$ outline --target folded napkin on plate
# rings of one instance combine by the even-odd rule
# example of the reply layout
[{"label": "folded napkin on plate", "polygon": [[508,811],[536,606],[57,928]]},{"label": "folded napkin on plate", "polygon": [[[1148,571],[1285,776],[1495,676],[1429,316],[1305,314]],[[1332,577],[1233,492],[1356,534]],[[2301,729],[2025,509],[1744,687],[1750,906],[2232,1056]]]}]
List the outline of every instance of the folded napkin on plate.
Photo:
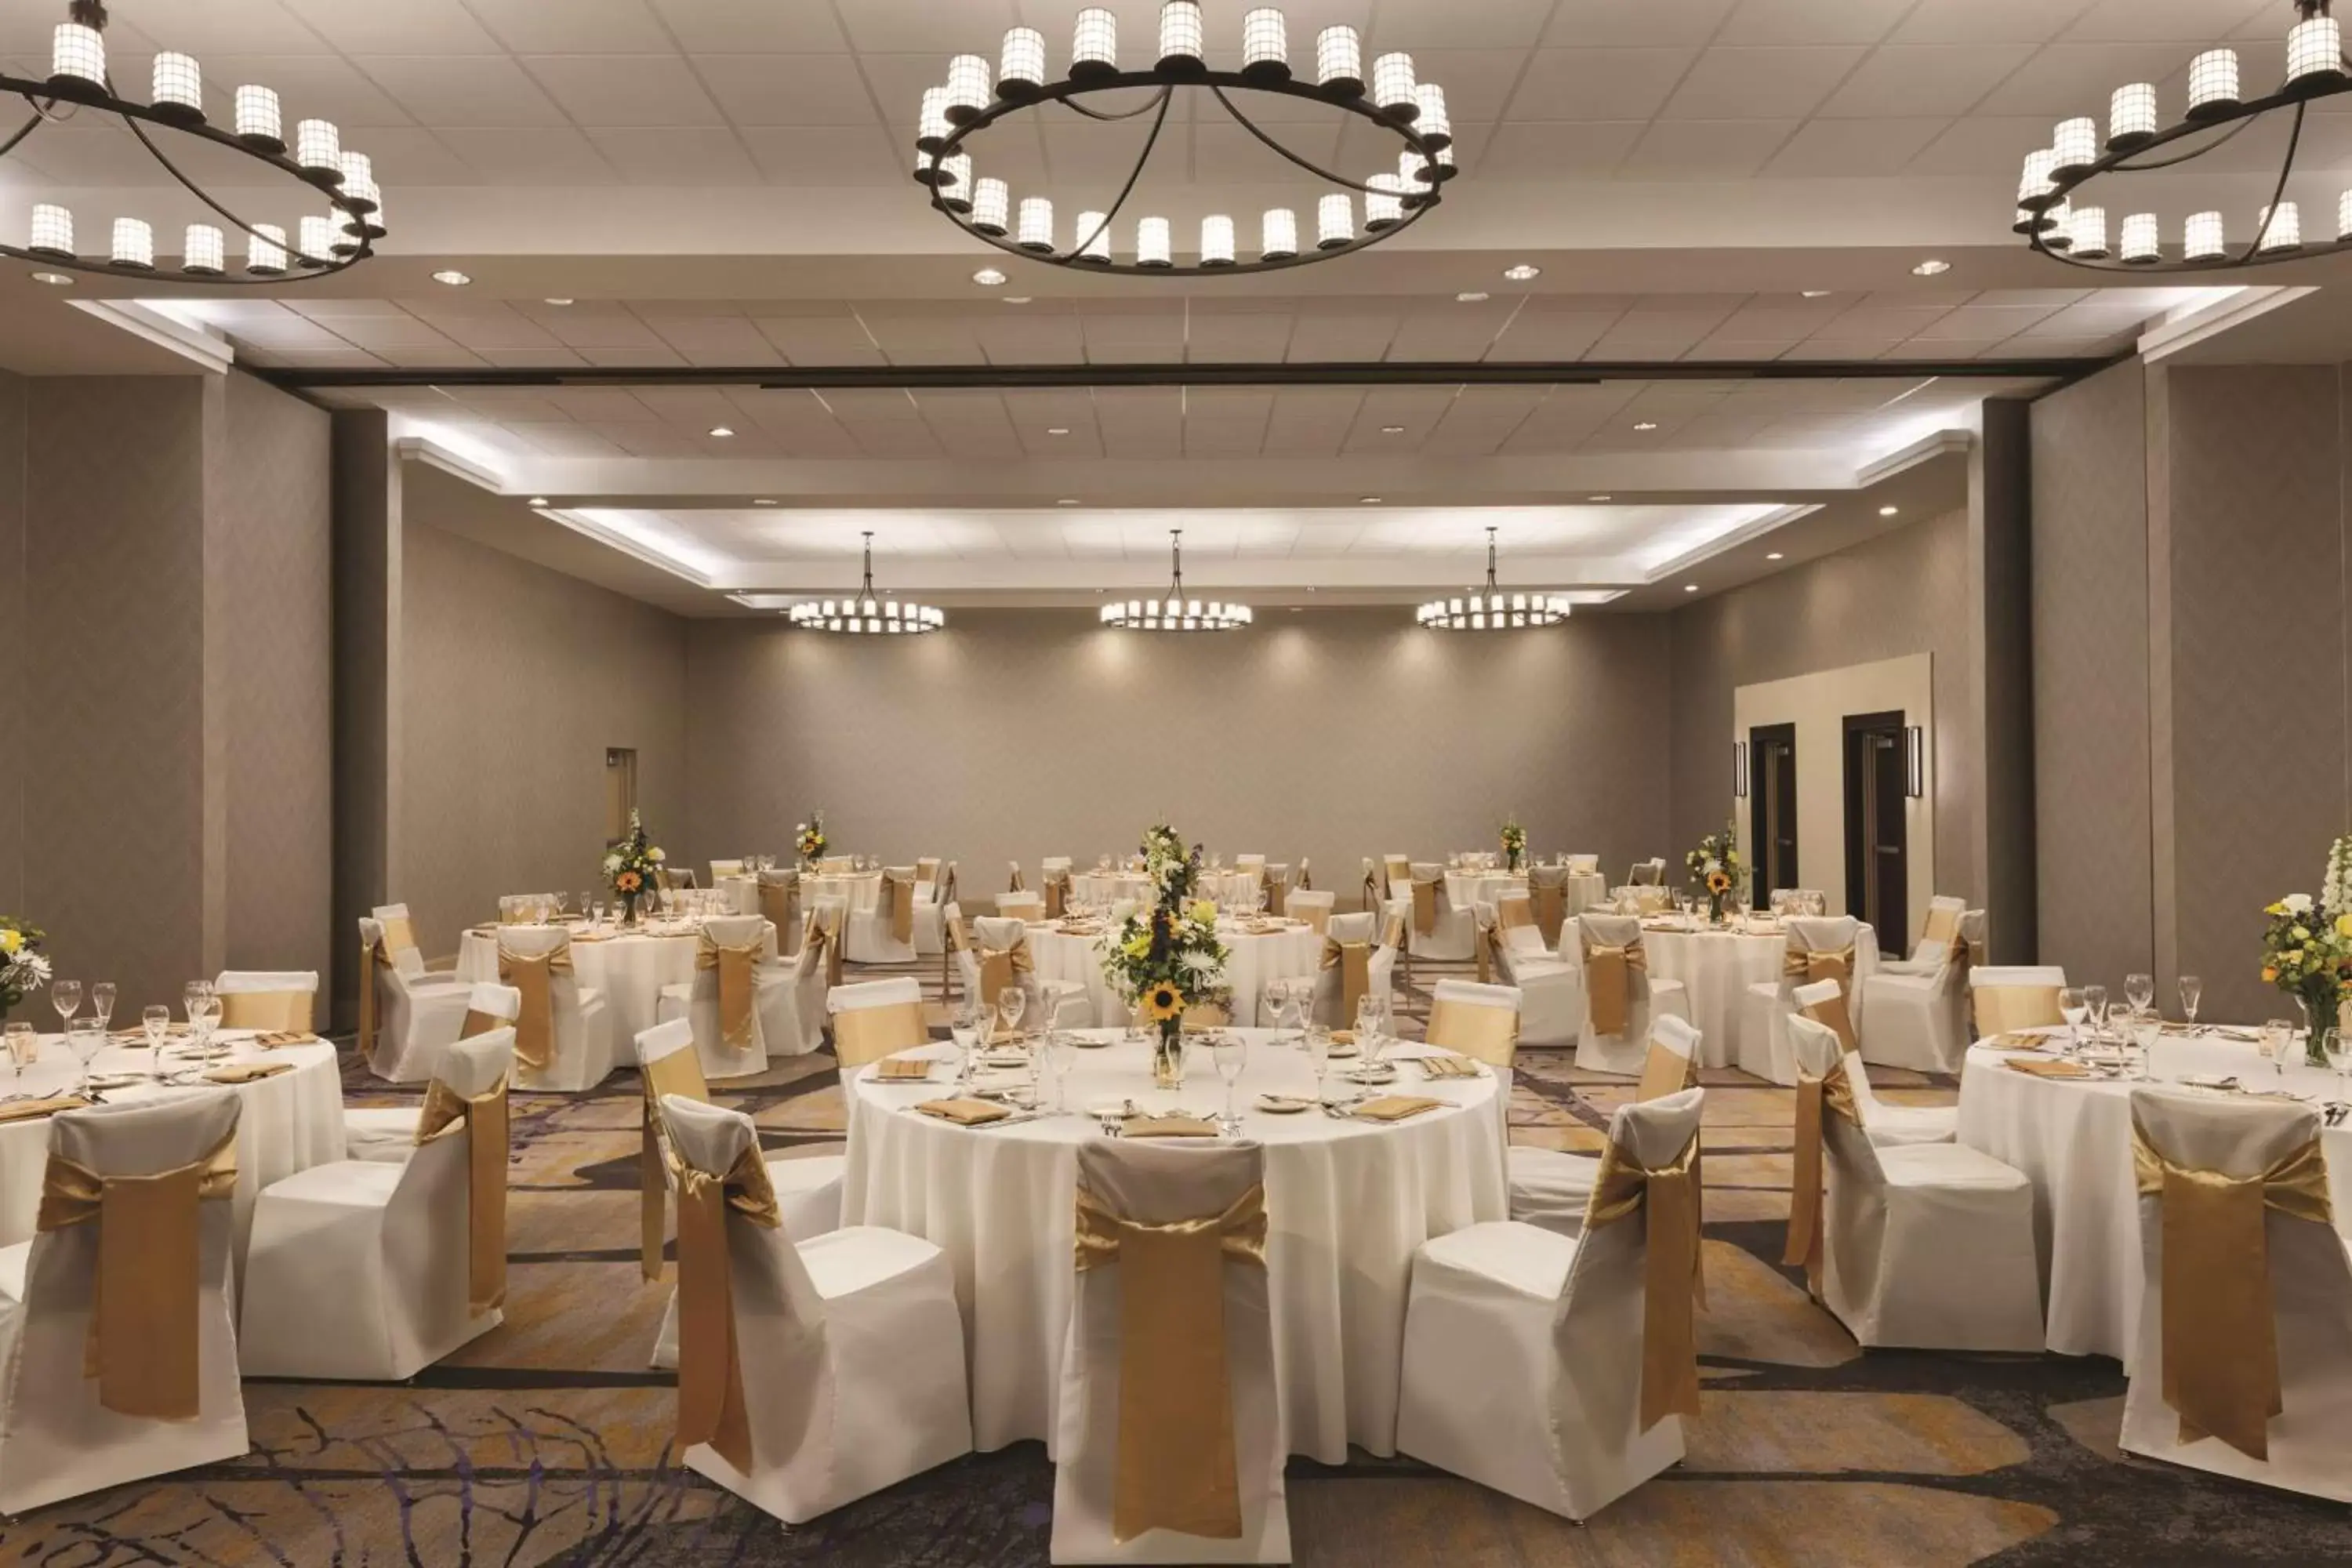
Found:
[{"label": "folded napkin on plate", "polygon": [[272,1077],[293,1070],[290,1064],[240,1063],[225,1066],[209,1070],[203,1074],[205,1081],[225,1085],[240,1085]]},{"label": "folded napkin on plate", "polygon": [[299,1045],[318,1043],[320,1037],[308,1031],[271,1031],[256,1035],[249,1043],[266,1049]]},{"label": "folded napkin on plate", "polygon": [[919,1081],[928,1079],[933,1064],[928,1060],[914,1058],[887,1058],[877,1065],[874,1076],[881,1081]]},{"label": "folded napkin on plate", "polygon": [[1179,1113],[1133,1117],[1124,1122],[1124,1135],[1128,1137],[1214,1137],[1216,1129],[1205,1120]]},{"label": "folded napkin on plate", "polygon": [[1448,1102],[1426,1097],[1400,1095],[1392,1095],[1371,1100],[1357,1107],[1352,1114],[1360,1118],[1385,1121],[1396,1121],[1433,1110],[1444,1108]]},{"label": "folded napkin on plate", "polygon": [[47,1117],[64,1110],[87,1108],[91,1102],[80,1097],[68,1095],[45,1099],[17,1101],[0,1104],[0,1122],[13,1122]]},{"label": "folded napkin on plate", "polygon": [[965,1126],[980,1125],[1003,1119],[1011,1114],[1009,1107],[968,1098],[929,1101],[918,1105],[914,1110],[923,1114]]},{"label": "folded napkin on plate", "polygon": [[1475,1079],[1480,1075],[1477,1063],[1472,1058],[1457,1054],[1426,1056],[1417,1059],[1425,1078]]},{"label": "folded napkin on plate", "polygon": [[2051,1079],[2077,1079],[2093,1076],[2089,1068],[2078,1062],[2059,1059],[2039,1060],[2010,1059],[2006,1065],[2012,1069],[2034,1076]]},{"label": "folded napkin on plate", "polygon": [[[145,1037],[143,1027],[113,1030],[109,1037],[118,1042],[133,1043],[143,1042]],[[166,1037],[186,1037],[190,1032],[190,1026],[184,1022],[173,1022],[166,1026]]]},{"label": "folded napkin on plate", "polygon": [[1330,1043],[1334,1046],[1353,1046],[1357,1043],[1354,1031],[1350,1029],[1336,1029],[1330,1032]]}]

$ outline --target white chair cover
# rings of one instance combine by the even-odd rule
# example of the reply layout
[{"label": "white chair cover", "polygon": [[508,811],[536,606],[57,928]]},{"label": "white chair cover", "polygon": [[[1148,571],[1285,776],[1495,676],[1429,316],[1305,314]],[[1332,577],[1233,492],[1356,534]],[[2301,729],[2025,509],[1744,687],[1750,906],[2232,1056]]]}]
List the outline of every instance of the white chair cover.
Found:
[{"label": "white chair cover", "polygon": [[[1874,1095],[1862,1054],[1853,1053],[1847,1057],[1847,1075],[1868,1136],[1874,1145],[1883,1148],[1909,1143],[1949,1142],[1956,1140],[1958,1116],[1958,1105],[1912,1106],[1883,1102]],[[1827,980],[1794,988],[1791,998],[1801,1010],[1837,995],[1836,983]]]},{"label": "white chair cover", "polygon": [[[1318,969],[1312,1007],[1315,1019],[1335,1028],[1353,1028],[1356,1020],[1351,1016],[1342,1017],[1344,978],[1339,969]],[[1368,955],[1366,994],[1392,1006],[1394,968],[1398,949],[1386,942],[1377,943]],[[1373,911],[1328,916],[1326,935],[1331,940],[1344,942],[1374,942],[1381,917]]]},{"label": "white chair cover", "polygon": [[720,972],[698,966],[691,983],[664,988],[657,1013],[662,1023],[681,1016],[691,1021],[698,1053],[707,1081],[751,1076],[765,1071],[772,1058],[807,1053],[821,1043],[819,1030],[808,1027],[810,1010],[820,1003],[823,976],[809,977],[814,964],[799,961],[785,962],[772,956],[779,936],[761,914],[707,918],[702,927],[715,944],[730,949],[759,944],[764,951],[752,968],[753,1000],[751,1042],[744,1050],[730,1049],[725,1039],[720,1009]]},{"label": "white chair cover", "polygon": [[428,1081],[437,1067],[441,1052],[457,1037],[470,994],[467,984],[446,973],[427,975],[421,952],[413,946],[397,951],[388,967],[372,957],[384,940],[383,922],[373,917],[362,917],[358,922],[361,946],[367,954],[358,984],[374,986],[375,1035],[368,1069],[378,1078],[399,1084]]},{"label": "white chair cover", "polygon": [[[1042,977],[1033,969],[1022,977],[1025,994],[1024,1030],[1043,1027],[1084,1028],[1096,1026],[1093,1004],[1082,982]],[[1027,940],[1023,921],[1001,916],[975,918],[970,924],[976,945],[1000,952]],[[959,953],[966,995],[980,995],[980,955],[969,948]]]},{"label": "white chair cover", "polygon": [[[343,1111],[347,1159],[404,1163],[415,1152],[418,1113],[414,1106],[347,1107]],[[520,1011],[520,991],[492,982],[477,983],[467,991],[466,1027],[484,1027],[484,1021],[511,1025]]]},{"label": "white chair cover", "polygon": [[[1433,926],[1427,933],[1420,931],[1416,919],[1408,918],[1407,949],[1413,958],[1444,961],[1467,961],[1473,957],[1476,931],[1473,910],[1453,906],[1441,864],[1433,862],[1410,863],[1410,884],[1430,884],[1434,910]],[[1393,894],[1405,898],[1410,918],[1412,887],[1394,887]]]},{"label": "white chair cover", "polygon": [[1288,892],[1284,904],[1284,912],[1291,918],[1303,921],[1312,928],[1327,933],[1334,916],[1336,894],[1330,890],[1296,889]]},{"label": "white chair cover", "polygon": [[[1784,1019],[1799,1005],[1791,997],[1799,979],[1785,973],[1775,980],[1750,984],[1741,1001],[1736,1066],[1769,1082],[1788,1085],[1796,1083],[1796,1063]],[[1792,918],[1787,921],[1785,943],[1788,953],[1841,952],[1855,949],[1861,923],[1852,916]],[[1862,1005],[1858,981],[1844,989],[1849,1018],[1859,1034]]]},{"label": "white chair cover", "polygon": [[[1587,1207],[1601,1170],[1599,1157],[1526,1145],[1513,1145],[1507,1149],[1509,1218],[1566,1236],[1581,1234]],[[1702,1033],[1676,1016],[1660,1012],[1651,1021],[1650,1047],[1679,1057],[1685,1064],[1698,1059]]]},{"label": "white chair cover", "polygon": [[1581,967],[1571,955],[1579,930],[1572,919],[1562,927],[1567,952],[1548,950],[1528,910],[1526,894],[1512,894],[1496,905],[1497,964],[1503,978],[1522,991],[1519,1041],[1522,1047],[1575,1046],[1583,1026],[1585,1010]]},{"label": "white chair cover", "polygon": [[1623,1033],[1611,1036],[1600,1034],[1591,1016],[1591,980],[1582,973],[1586,951],[1595,947],[1626,947],[1642,941],[1640,916],[1587,913],[1577,916],[1572,929],[1581,934],[1575,943],[1568,940],[1570,926],[1563,926],[1563,957],[1573,945],[1584,992],[1585,1011],[1580,1026],[1576,1065],[1583,1069],[1637,1075],[1645,1057],[1654,1013],[1664,1011],[1688,1021],[1689,1012],[1685,991],[1680,981],[1653,977],[1644,965],[1629,965],[1627,1022]]},{"label": "white chair cover", "polygon": [[1958,954],[1981,949],[1985,921],[1984,910],[1961,910],[1957,915],[1959,949],[1948,941],[1936,945],[1931,953],[1925,943],[1913,960],[1895,965],[1882,963],[1861,985],[1870,1022],[1861,1039],[1864,1058],[1887,1066],[1957,1074],[1961,1068],[1969,1043],[1966,995],[1961,975],[1969,971]]},{"label": "white chair cover", "polygon": [[[609,1076],[614,1063],[612,1022],[605,996],[595,988],[580,986],[575,973],[558,972],[550,975],[553,1047],[547,1068],[541,1071],[516,1062],[513,1086],[518,1089],[575,1093],[593,1087]],[[503,949],[529,958],[549,953],[568,942],[568,932],[561,926],[501,928],[496,939]]]},{"label": "white chair cover", "polygon": [[1629,872],[1628,885],[1637,887],[1663,885],[1665,863],[1663,858],[1656,858],[1648,860],[1635,863]]}]

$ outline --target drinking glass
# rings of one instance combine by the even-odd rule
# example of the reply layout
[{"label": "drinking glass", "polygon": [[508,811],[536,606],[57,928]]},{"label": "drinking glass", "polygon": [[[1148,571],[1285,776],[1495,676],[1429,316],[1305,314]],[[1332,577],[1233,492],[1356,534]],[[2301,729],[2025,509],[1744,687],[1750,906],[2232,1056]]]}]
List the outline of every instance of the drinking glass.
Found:
[{"label": "drinking glass", "polygon": [[2153,1008],[2137,1007],[2130,1015],[2129,1028],[2140,1048],[2139,1082],[2154,1081],[2153,1053],[2161,1031],[2161,1017]]},{"label": "drinking glass", "polygon": [[114,982],[99,982],[89,989],[92,1008],[101,1032],[108,1027],[114,1008],[118,988]]},{"label": "drinking glass", "polygon": [[1219,1128],[1224,1137],[1239,1137],[1241,1121],[1235,1104],[1235,1089],[1245,1064],[1246,1046],[1236,1031],[1218,1030],[1211,1040],[1213,1066],[1225,1089],[1223,1113],[1219,1120]]},{"label": "drinking glass", "polygon": [[971,1077],[975,1054],[983,1043],[992,1014],[988,1005],[975,995],[967,997],[951,1029],[951,1037],[958,1050],[955,1081],[958,1086],[965,1084]]},{"label": "drinking glass", "polygon": [[2068,1026],[2069,1038],[2066,1055],[2071,1058],[2080,1054],[2080,1027],[2088,1016],[2088,1007],[2084,987],[2063,987],[2059,993],[2059,1004],[2062,1016]]},{"label": "drinking glass", "polygon": [[37,1059],[38,1036],[35,1026],[27,1021],[19,1020],[7,1023],[5,1028],[5,1042],[15,1078],[20,1079],[25,1068]]},{"label": "drinking glass", "polygon": [[2283,1076],[2284,1062],[2293,1047],[2296,1025],[2289,1019],[2273,1018],[2266,1021],[2262,1027],[2260,1038],[2260,1050],[2273,1061],[2274,1076]]},{"label": "drinking glass", "polygon": [[162,1005],[152,1005],[142,1008],[141,1023],[145,1040],[151,1054],[151,1075],[159,1080],[164,1076],[162,1053],[169,1030],[170,1008]]},{"label": "drinking glass", "polygon": [[1365,1061],[1371,1059],[1374,1039],[1378,1033],[1381,1021],[1381,1010],[1378,999],[1368,992],[1359,999],[1354,1025],[1359,1052]]},{"label": "drinking glass", "polygon": [[2124,984],[2125,996],[2135,1013],[2149,1009],[2155,995],[2155,982],[2152,974],[2134,973],[2126,974]]},{"label": "drinking glass", "polygon": [[105,1034],[89,1020],[77,1018],[68,1028],[67,1037],[68,1047],[79,1067],[80,1076],[77,1092],[87,1100],[90,1095],[90,1063],[106,1043]]},{"label": "drinking glass", "polygon": [[195,1039],[198,1055],[204,1058],[210,1058],[212,1038],[222,1012],[222,1003],[217,995],[208,993],[197,1000],[188,1010],[191,1028]]},{"label": "drinking glass", "polygon": [[999,994],[997,1001],[997,1012],[1002,1021],[1006,1037],[1017,1037],[1021,1022],[1026,1008],[1027,996],[1024,989],[1018,985],[1007,985]]},{"label": "drinking glass", "polygon": [[592,904],[590,911],[590,923],[592,931],[601,930],[605,921],[607,907],[604,901],[598,900]]},{"label": "drinking glass", "polygon": [[2108,995],[2105,985],[2090,984],[2083,988],[2088,1017],[2095,1041],[2103,1038],[2109,1008]]},{"label": "drinking glass", "polygon": [[1055,1027],[1046,1033],[1038,1056],[1045,1088],[1044,1109],[1057,1116],[1066,1110],[1066,1079],[1075,1053],[1075,1042],[1067,1031]]},{"label": "drinking glass", "polygon": [[582,892],[579,900],[579,914],[583,921],[591,921],[597,904],[598,896],[593,890]]},{"label": "drinking glass", "polygon": [[1307,1030],[1306,1042],[1316,1085],[1316,1096],[1318,1106],[1328,1103],[1326,1086],[1331,1044],[1330,1030],[1318,1024],[1311,1024]]},{"label": "drinking glass", "polygon": [[79,1009],[83,995],[83,984],[79,980],[53,980],[50,989],[50,1000],[59,1018],[61,1030],[69,1032],[72,1019]]},{"label": "drinking glass", "polygon": [[2192,1037],[2198,1033],[2197,1019],[2201,995],[2201,979],[2197,975],[2184,974],[2177,978],[2177,985],[2182,1011]]},{"label": "drinking glass", "polygon": [[2338,1101],[2352,1100],[2352,1038],[2339,1029],[2326,1041],[2326,1054],[2329,1064],[2336,1073],[2338,1080]]}]

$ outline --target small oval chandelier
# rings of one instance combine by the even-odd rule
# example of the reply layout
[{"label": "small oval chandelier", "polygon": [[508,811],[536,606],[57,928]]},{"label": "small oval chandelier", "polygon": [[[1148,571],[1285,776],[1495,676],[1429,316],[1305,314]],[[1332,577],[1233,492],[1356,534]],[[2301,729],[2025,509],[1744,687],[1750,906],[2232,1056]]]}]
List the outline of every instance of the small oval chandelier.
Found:
[{"label": "small oval chandelier", "polygon": [[1486,573],[1483,591],[1423,603],[1415,613],[1419,625],[1429,629],[1472,631],[1514,629],[1552,626],[1569,617],[1573,605],[1564,595],[1499,591],[1496,580],[1496,528],[1488,526]]},{"label": "small oval chandelier", "polygon": [[[2184,273],[2262,265],[2352,244],[2352,188],[2341,193],[2335,206],[2333,237],[2306,236],[2297,202],[2283,199],[2294,169],[2310,103],[2352,90],[2352,75],[2329,0],[2294,0],[2297,19],[2286,35],[2284,79],[2274,90],[2248,97],[2242,91],[2238,51],[2227,47],[2206,50],[2189,61],[2183,118],[2160,125],[2157,89],[2147,81],[2125,84],[2111,94],[2105,138],[2095,118],[2081,115],[2057,123],[2051,145],[2028,153],[2021,172],[2013,227],[2039,253],[2091,270]],[[2285,151],[2274,180],[2266,180],[2267,199],[2253,215],[2253,236],[2232,247],[2221,210],[2199,211],[2184,219],[2178,246],[2168,250],[2157,213],[2127,212],[2111,236],[2107,207],[2084,201],[2101,177],[2178,167],[2214,151],[2275,110],[2292,111]]]},{"label": "small oval chandelier", "polygon": [[1188,598],[1183,590],[1181,559],[1181,528],[1171,531],[1172,583],[1166,599],[1114,601],[1103,606],[1098,616],[1103,626],[1132,630],[1192,632],[1229,630],[1250,625],[1255,617],[1249,605],[1232,602]]},{"label": "small oval chandelier", "polygon": [[[277,94],[268,88],[247,83],[235,89],[233,129],[223,129],[207,121],[200,64],[187,54],[165,50],[153,57],[151,99],[143,103],[120,96],[110,80],[104,37],[108,18],[103,0],[69,0],[68,20],[55,26],[50,74],[42,81],[0,73],[0,92],[23,97],[32,116],[11,133],[0,132],[1,159],[48,125],[71,122],[86,112],[117,118],[172,180],[223,221],[186,225],[176,267],[159,262],[154,227],[142,217],[116,216],[103,254],[78,249],[73,212],[48,201],[34,205],[22,245],[0,238],[0,254],[52,268],[209,286],[260,284],[329,276],[372,256],[373,241],[384,237],[381,197],[368,155],[342,149],[335,122],[310,118],[296,122],[289,146]],[[299,217],[290,242],[284,226],[248,221],[181,168],[149,132],[160,127],[236,154],[297,182],[328,210]],[[237,234],[245,257],[234,272],[226,254],[228,233]]]},{"label": "small oval chandelier", "polygon": [[[1066,77],[1052,79],[1043,33],[1024,25],[1005,33],[997,64],[976,53],[951,58],[945,83],[925,89],[919,105],[913,178],[930,190],[932,206],[971,235],[1003,251],[1053,265],[1120,273],[1171,275],[1251,272],[1306,265],[1360,250],[1395,235],[1438,204],[1442,185],[1457,173],[1444,90],[1417,78],[1410,53],[1381,53],[1365,68],[1362,38],[1352,26],[1326,26],[1315,37],[1312,81],[1293,78],[1285,14],[1272,5],[1251,9],[1242,20],[1238,69],[1212,64],[1200,0],[1164,0],[1153,64],[1124,68],[1118,61],[1118,16],[1097,5],[1077,11]],[[1146,215],[1117,239],[1112,227],[1149,163],[1180,90],[1202,96],[1196,122],[1207,122],[1210,103],[1273,153],[1326,184],[1303,208],[1273,207],[1257,216],[1255,250],[1230,211],[1202,218],[1196,250],[1179,252],[1168,217]],[[1097,210],[1076,210],[1074,225],[1059,228],[1052,197],[1013,195],[1007,180],[974,171],[977,133],[1007,118],[1053,104],[1097,124],[1150,118],[1141,150],[1115,196]],[[1235,101],[1254,93],[1314,100],[1357,117],[1396,139],[1394,172],[1378,171],[1359,182],[1318,165],[1255,121]],[[1149,95],[1134,107],[1097,109],[1082,100],[1091,95],[1139,89]]]},{"label": "small oval chandelier", "polygon": [[858,635],[919,635],[942,628],[946,623],[943,611],[934,606],[877,596],[873,583],[871,531],[865,531],[862,587],[855,598],[805,601],[790,606],[787,613],[792,625],[810,630]]}]

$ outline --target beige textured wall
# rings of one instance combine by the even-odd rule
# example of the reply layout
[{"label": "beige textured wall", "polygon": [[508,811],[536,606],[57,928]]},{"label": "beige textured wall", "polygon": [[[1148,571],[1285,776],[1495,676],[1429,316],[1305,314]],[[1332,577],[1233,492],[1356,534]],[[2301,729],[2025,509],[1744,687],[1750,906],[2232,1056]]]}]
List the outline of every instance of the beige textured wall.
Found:
[{"label": "beige textured wall", "polygon": [[1418,631],[1400,609],[1275,613],[1248,633],[1168,637],[1101,631],[1085,611],[955,613],[947,632],[901,642],[798,635],[772,622],[700,621],[691,628],[690,847],[697,861],[753,850],[788,854],[792,824],[821,806],[840,848],[909,860],[924,852],[957,858],[964,889],[983,896],[1003,889],[1006,861],[1018,858],[1034,881],[1040,858],[1125,849],[1155,814],[1171,814],[1186,835],[1224,851],[1313,861],[1318,885],[1352,897],[1364,857],[1397,848],[1423,856],[1491,845],[1504,815],[1517,811],[1537,851],[1597,851],[1611,868],[1666,850],[1665,719],[1669,683],[1664,621],[1657,616],[1580,615],[1557,634],[1464,638]]},{"label": "beige textured wall", "polygon": [[678,617],[445,531],[411,515],[402,539],[401,826],[393,886],[416,919],[420,941],[429,953],[453,953],[463,925],[493,915],[501,894],[563,889],[575,894],[593,885],[604,837],[606,747],[636,748],[640,801],[650,828],[674,844],[684,828],[688,711],[686,624]]},{"label": "beige textured wall", "polygon": [[[1981,890],[1970,886],[1969,847],[1980,792],[1979,751],[1965,687],[1969,654],[1967,514],[1957,511],[1906,526],[1853,547],[1675,611],[1671,616],[1674,677],[1672,689],[1673,851],[1721,826],[1736,803],[1731,785],[1735,688],[1923,653],[1934,658],[1934,856],[1940,892],[1977,899]],[[1807,886],[1818,886],[1805,843],[1798,850]]]},{"label": "beige textured wall", "polygon": [[[26,472],[25,439],[29,383],[24,378],[0,371],[0,624],[20,626],[24,624]],[[0,705],[0,912],[22,912],[24,906],[22,812],[26,742],[37,718],[20,700]]]}]

